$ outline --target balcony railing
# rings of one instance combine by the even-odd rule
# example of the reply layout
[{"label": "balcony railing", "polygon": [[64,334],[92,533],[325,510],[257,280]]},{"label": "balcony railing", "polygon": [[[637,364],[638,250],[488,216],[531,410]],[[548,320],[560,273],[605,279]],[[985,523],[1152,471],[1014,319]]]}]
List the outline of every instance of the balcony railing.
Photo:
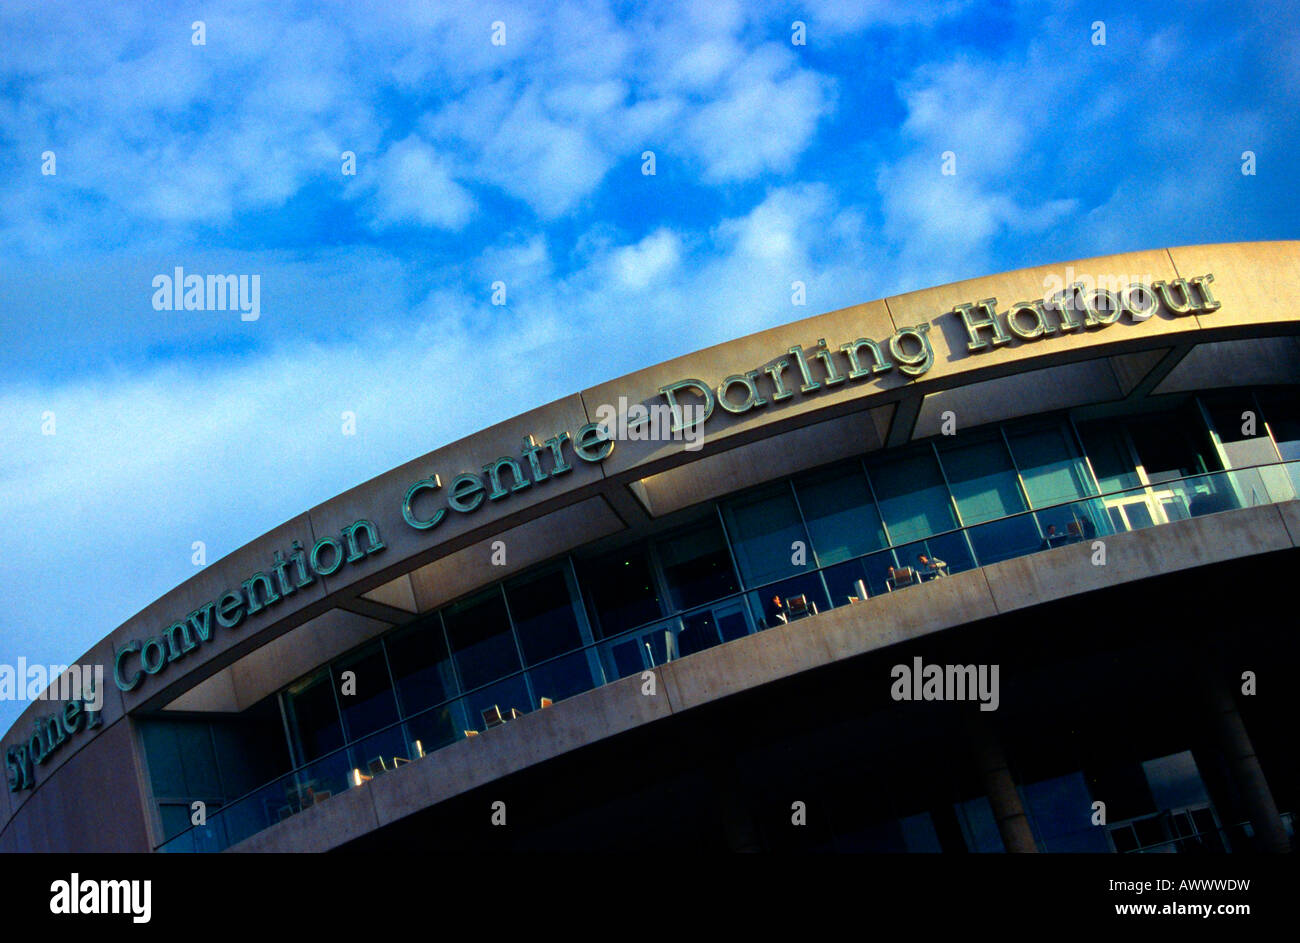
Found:
[{"label": "balcony railing", "polygon": [[[185,829],[159,846],[158,851],[220,851],[346,789],[361,787],[376,776],[413,761],[421,761],[457,740],[482,734],[518,715],[550,706],[545,690],[549,670],[565,667],[589,673],[568,696],[648,670],[670,661],[819,611],[855,603],[896,589],[889,567],[911,566],[919,553],[944,562],[943,572],[951,574],[1021,556],[1223,511],[1294,500],[1300,492],[1300,462],[1282,462],[1178,478],[1074,500],[936,534],[922,540],[822,566],[810,565],[803,574],[749,588],[701,607],[643,625],[543,662],[423,710],[301,766],[208,814],[206,824]],[[922,572],[916,584],[896,591],[923,593],[928,574]],[[802,596],[805,606],[787,605]]]}]

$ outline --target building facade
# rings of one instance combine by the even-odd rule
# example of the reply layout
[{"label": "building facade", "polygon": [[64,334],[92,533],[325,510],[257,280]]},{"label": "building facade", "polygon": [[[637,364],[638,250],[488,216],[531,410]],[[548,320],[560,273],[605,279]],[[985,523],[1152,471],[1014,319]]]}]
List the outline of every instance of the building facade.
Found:
[{"label": "building facade", "polygon": [[1300,704],[1283,672],[1299,654],[1282,589],[1300,561],[1300,242],[1183,246],[982,277],[826,313],[688,355],[572,395],[432,452],[309,510],[203,570],[111,633],[77,662],[104,669],[101,687],[78,698],[34,701],[2,741],[9,786],[0,802],[0,849],[126,851],[667,848],[981,852],[1290,851],[1300,778],[1291,735]]}]

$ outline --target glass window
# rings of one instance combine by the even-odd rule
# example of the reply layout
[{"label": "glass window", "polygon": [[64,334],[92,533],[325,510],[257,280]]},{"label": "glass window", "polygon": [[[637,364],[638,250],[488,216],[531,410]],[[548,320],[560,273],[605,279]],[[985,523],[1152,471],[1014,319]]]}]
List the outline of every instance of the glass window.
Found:
[{"label": "glass window", "polygon": [[400,706],[403,716],[410,716],[449,699],[456,694],[455,681],[439,615],[436,613],[408,627],[393,633],[384,640]]},{"label": "glass window", "polygon": [[593,621],[599,637],[608,638],[664,615],[644,546],[636,545],[609,552],[582,562],[579,566],[580,586],[592,609]]},{"label": "glass window", "polygon": [[822,567],[887,547],[887,542],[881,520],[859,463],[855,463],[797,479],[795,483],[797,494],[819,563]]},{"label": "glass window", "polygon": [[792,562],[795,541],[802,542],[807,552],[807,539],[788,483],[784,482],[727,502],[724,506],[724,516],[738,567],[747,586],[760,585],[801,571],[812,565],[812,554],[806,552],[807,565],[801,566]]},{"label": "glass window", "polygon": [[942,443],[938,446],[941,461],[954,497],[962,523],[967,526],[1006,517],[1026,509],[1011,460],[1000,433],[978,435],[967,433],[960,444]]},{"label": "glass window", "polygon": [[549,698],[552,703],[591,689],[600,683],[604,683],[598,664],[594,664],[594,654],[587,652],[576,652],[564,657],[552,660],[531,669],[529,673],[538,702],[533,708],[540,707],[541,697]]},{"label": "glass window", "polygon": [[1183,752],[1144,762],[1142,766],[1157,809],[1161,811],[1208,803],[1209,799],[1191,751]]},{"label": "glass window", "polygon": [[894,544],[904,543],[956,528],[957,522],[948,493],[933,452],[928,448],[910,456],[875,462],[868,466],[881,514]]},{"label": "glass window", "polygon": [[1129,421],[1128,428],[1148,479],[1151,484],[1220,469],[1220,463],[1214,450],[1203,419],[1194,404],[1161,414],[1136,418]]},{"label": "glass window", "polygon": [[468,690],[506,676],[522,668],[500,589],[494,588],[470,599],[453,605],[442,611],[450,645],[463,686]]},{"label": "glass window", "polygon": [[[378,642],[360,651],[337,661],[332,666],[339,704],[343,718],[345,735],[349,741],[364,737],[399,720],[397,706],[382,647]],[[349,684],[344,685],[344,672],[350,672]]]},{"label": "glass window", "polygon": [[1064,423],[1054,423],[1050,427],[1037,429],[1021,427],[1022,431],[1008,430],[1008,441],[1032,507],[1041,508],[1085,497],[1092,492],[1085,464],[1074,444],[1068,428]]},{"label": "glass window", "polygon": [[1033,553],[1042,549],[1051,549],[1060,539],[1055,537],[1050,539],[1040,534],[1034,516],[1026,514],[981,525],[968,530],[970,541],[980,565],[986,566],[1005,560]]},{"label": "glass window", "polygon": [[[854,560],[827,569],[822,572],[829,591],[832,606],[841,606],[850,604],[850,597],[854,597],[859,601],[874,595],[867,582],[867,572],[863,560]],[[892,554],[890,560],[892,564]]]},{"label": "glass window", "polygon": [[684,532],[659,541],[657,545],[658,554],[673,611],[690,609],[739,591],[728,550],[716,517]]},{"label": "glass window", "polygon": [[1055,853],[1091,852],[1107,854],[1110,850],[1105,829],[1092,825],[1092,801],[1082,771],[1026,785],[1022,790],[1025,807],[1034,826],[1036,838],[1045,852]]},{"label": "glass window", "polygon": [[1296,405],[1300,397],[1295,389],[1279,392],[1271,391],[1260,393],[1258,399],[1279,453],[1285,462],[1300,460],[1300,406]]},{"label": "glass window", "polygon": [[290,688],[285,699],[292,727],[296,734],[303,762],[309,762],[343,746],[344,738],[331,676],[326,669]]},{"label": "glass window", "polygon": [[571,593],[564,567],[555,567],[542,572],[519,577],[506,583],[505,591],[510,613],[526,663],[530,665],[581,647],[582,638],[575,598]]},{"label": "glass window", "polygon": [[989,801],[984,795],[974,799],[954,804],[954,810],[969,851],[979,853],[991,853],[1004,852],[1005,848],[996,824]]},{"label": "glass window", "polygon": [[1108,493],[1137,487],[1141,484],[1122,429],[1112,420],[1099,420],[1078,424],[1078,430],[1101,491]]}]

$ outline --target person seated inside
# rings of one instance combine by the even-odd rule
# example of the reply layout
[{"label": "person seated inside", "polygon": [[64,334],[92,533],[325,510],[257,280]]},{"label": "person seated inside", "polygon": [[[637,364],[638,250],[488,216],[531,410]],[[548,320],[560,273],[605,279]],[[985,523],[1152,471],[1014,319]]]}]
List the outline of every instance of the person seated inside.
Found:
[{"label": "person seated inside", "polygon": [[783,624],[788,623],[789,613],[783,601],[779,595],[772,597],[772,604],[774,612],[774,623],[778,623]]},{"label": "person seated inside", "polygon": [[1047,528],[1044,538],[1040,547],[1041,550],[1051,549],[1058,541],[1061,535],[1058,533],[1054,524],[1050,524]]},{"label": "person seated inside", "polygon": [[918,567],[917,568],[923,582],[924,581],[947,575],[947,563],[936,558],[931,558],[923,553],[917,556]]}]

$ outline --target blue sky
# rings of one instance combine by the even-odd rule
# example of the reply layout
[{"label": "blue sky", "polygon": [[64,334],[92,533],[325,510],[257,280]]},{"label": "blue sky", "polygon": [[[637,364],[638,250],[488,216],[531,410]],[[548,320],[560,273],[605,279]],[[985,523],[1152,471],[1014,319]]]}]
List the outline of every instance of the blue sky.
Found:
[{"label": "blue sky", "polygon": [[[729,3],[346,3],[63,4],[9,0],[0,9],[0,503],[9,540],[0,556],[0,662],[65,663],[194,572],[191,544],[204,541],[209,563],[318,502],[445,443],[567,393],[703,346],[852,303],[986,273],[1128,250],[1217,241],[1297,238],[1300,134],[1300,17],[1288,3]],[[262,316],[248,323],[229,311],[154,311],[152,278],[179,265],[191,273],[259,274]],[[790,283],[807,283],[807,308],[791,307]],[[507,306],[491,305],[492,282],[506,282]],[[1,730],[24,706],[0,702]],[[342,412],[356,413],[356,435],[341,435]],[[806,46],[791,44],[793,21],[806,23]],[[1243,176],[1241,153],[1256,153],[1257,174]],[[940,173],[942,152],[956,154],[956,175]],[[342,174],[342,152],[356,153],[356,176]],[[656,175],[641,174],[643,151],[655,152]],[[41,174],[43,152],[54,151],[57,173]],[[204,21],[206,45],[192,44],[193,21]],[[505,23],[505,45],[492,44],[492,22]],[[42,436],[42,416],[53,412],[56,434]],[[1105,46],[1092,43],[1094,22],[1105,23]]]}]

